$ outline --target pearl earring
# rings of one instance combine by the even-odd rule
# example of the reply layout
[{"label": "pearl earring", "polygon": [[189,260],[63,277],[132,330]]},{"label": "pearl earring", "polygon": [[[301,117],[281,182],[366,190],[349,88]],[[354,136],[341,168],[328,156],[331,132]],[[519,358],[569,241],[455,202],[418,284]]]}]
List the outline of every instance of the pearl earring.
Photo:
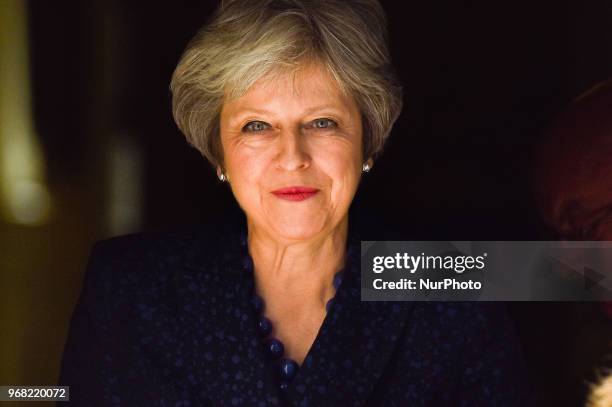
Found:
[{"label": "pearl earring", "polygon": [[221,182],[225,182],[227,178],[226,177],[224,173],[220,173],[218,177]]},{"label": "pearl earring", "polygon": [[369,172],[371,168],[369,164],[368,163],[364,163],[362,167],[362,171],[365,173]]}]

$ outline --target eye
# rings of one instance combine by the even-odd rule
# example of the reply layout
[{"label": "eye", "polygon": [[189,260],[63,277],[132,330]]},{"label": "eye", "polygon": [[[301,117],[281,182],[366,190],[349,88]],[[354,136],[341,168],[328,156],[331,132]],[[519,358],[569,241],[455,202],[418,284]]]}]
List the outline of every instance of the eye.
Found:
[{"label": "eye", "polygon": [[248,123],[242,128],[243,133],[244,132],[261,132],[265,130],[270,127],[267,123],[260,121],[252,121]]},{"label": "eye", "polygon": [[319,118],[311,122],[311,127],[315,128],[316,129],[325,129],[337,127],[337,123],[334,121],[330,119],[324,118]]}]

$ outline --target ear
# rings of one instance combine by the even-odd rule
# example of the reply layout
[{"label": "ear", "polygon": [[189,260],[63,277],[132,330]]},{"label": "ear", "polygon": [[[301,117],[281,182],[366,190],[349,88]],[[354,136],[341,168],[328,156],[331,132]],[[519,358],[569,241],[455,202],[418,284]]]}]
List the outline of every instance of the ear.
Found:
[{"label": "ear", "polygon": [[[229,183],[230,181],[229,177],[227,173],[228,172],[223,172],[222,167],[218,165],[216,169],[217,177],[218,178],[223,182],[223,181]],[[220,178],[223,174],[224,178]]]}]

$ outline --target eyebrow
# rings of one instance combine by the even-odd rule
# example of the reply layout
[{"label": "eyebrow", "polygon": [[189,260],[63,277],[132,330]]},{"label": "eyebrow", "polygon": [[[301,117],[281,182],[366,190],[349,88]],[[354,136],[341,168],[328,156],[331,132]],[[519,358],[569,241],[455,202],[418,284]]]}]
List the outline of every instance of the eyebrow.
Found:
[{"label": "eyebrow", "polygon": [[339,109],[335,106],[331,105],[322,105],[318,106],[315,106],[308,109],[306,109],[305,114],[310,114],[317,111],[322,110],[326,110],[326,109],[335,111],[340,113],[344,113],[343,112],[344,109]]},{"label": "eyebrow", "polygon": [[[344,112],[346,109],[339,108],[333,105],[324,105],[314,106],[304,110],[304,114],[310,114],[317,111],[324,110],[332,110],[338,112]],[[239,114],[247,114],[251,113],[262,114],[274,114],[273,112],[265,109],[250,108],[247,108],[239,110]]]}]

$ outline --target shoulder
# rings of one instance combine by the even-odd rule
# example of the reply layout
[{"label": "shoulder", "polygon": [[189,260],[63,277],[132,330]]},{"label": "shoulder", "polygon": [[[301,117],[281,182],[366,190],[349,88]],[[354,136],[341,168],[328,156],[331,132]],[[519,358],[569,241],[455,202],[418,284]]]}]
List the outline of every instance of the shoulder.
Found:
[{"label": "shoulder", "polygon": [[[464,405],[529,405],[530,390],[521,351],[515,338],[514,330],[503,303],[467,302],[410,302],[411,311],[407,317],[407,329],[396,352],[394,361],[397,372],[410,371],[409,382],[421,389],[421,394],[428,394],[432,404],[445,405],[449,404]],[[405,379],[399,374],[392,379],[393,386],[400,388]],[[444,393],[437,392],[438,388],[446,388]]]},{"label": "shoulder", "polygon": [[485,325],[490,327],[507,321],[507,313],[505,303],[466,301],[451,302],[442,301],[430,302],[412,302],[413,313],[416,313],[420,318],[446,326],[457,326],[457,329],[462,329],[475,328],[476,326]]},{"label": "shoulder", "polygon": [[[151,373],[143,367],[145,363],[170,363],[164,357],[173,357],[172,351],[162,353],[159,349],[168,345],[172,349],[177,343],[181,343],[181,324],[182,310],[193,304],[193,296],[186,295],[190,276],[211,273],[211,265],[218,256],[218,248],[222,241],[217,238],[219,232],[213,227],[194,226],[173,232],[136,234],[103,240],[94,245],[84,277],[81,292],[72,315],[69,332],[65,347],[60,378],[60,382],[71,386],[75,391],[74,400],[102,400],[107,393],[119,391],[117,385],[118,377],[122,377],[131,388],[149,388],[158,377],[156,372]],[[118,376],[118,372],[137,371],[141,373],[129,377]],[[188,268],[197,266],[198,273]]]},{"label": "shoulder", "polygon": [[[520,370],[522,361],[521,351],[515,335],[514,328],[503,303],[477,302],[412,302],[412,310],[408,318],[408,333],[401,348],[405,350],[407,358],[413,356],[416,352],[425,360],[436,360],[438,364],[447,364],[447,373],[452,371],[467,375],[463,378],[468,380],[473,367],[486,365],[490,367],[502,368],[512,366],[515,371]],[[465,370],[460,372],[449,367],[458,364]],[[416,342],[419,347],[413,347]]]},{"label": "shoulder", "polygon": [[191,260],[203,253],[214,253],[218,242],[213,237],[214,229],[206,226],[194,226],[180,231],[152,233],[141,233],[114,237],[96,242],[91,250],[90,262],[94,262],[97,266],[103,266],[107,269],[111,268],[115,271],[129,270],[134,271],[142,271],[143,267],[149,268],[160,263],[164,264]]},{"label": "shoulder", "polygon": [[418,302],[412,304],[412,311],[409,317],[415,329],[412,334],[426,337],[434,342],[429,342],[431,346],[442,343],[450,353],[460,353],[496,342],[501,342],[508,344],[514,342],[514,328],[503,303],[479,302]]},{"label": "shoulder", "polygon": [[83,281],[82,296],[96,298],[96,302],[109,304],[130,303],[137,301],[171,301],[177,295],[176,290],[186,275],[195,271],[199,274],[206,274],[218,269],[219,263],[233,257],[231,252],[238,242],[237,229],[233,227],[225,227],[222,232],[216,224],[202,225],[186,227],[177,231],[153,233],[142,233],[116,237],[100,241],[93,246]]},{"label": "shoulder", "polygon": [[531,405],[531,391],[526,367],[520,346],[515,333],[515,328],[508,314],[505,303],[495,302],[451,302],[447,303],[431,303],[423,307],[422,316],[431,318],[441,338],[437,345],[448,350],[448,358],[458,362],[455,379],[460,387],[460,399],[467,405],[493,404],[498,405]]},{"label": "shoulder", "polygon": [[108,274],[127,273],[134,275],[139,273],[150,274],[160,270],[178,269],[184,266],[204,270],[211,267],[213,263],[223,256],[229,256],[238,246],[240,234],[244,226],[240,219],[232,216],[220,218],[204,224],[186,226],[176,230],[160,232],[140,233],[115,237],[96,242],[91,251],[88,268],[93,273],[103,272]]},{"label": "shoulder", "polygon": [[[433,302],[429,303],[419,303],[415,305],[412,316],[422,328],[419,332],[443,346],[454,357],[460,357],[464,364],[476,363],[485,356],[510,360],[521,354],[515,332],[515,328],[504,303],[490,302]],[[492,351],[487,354],[487,349]]]},{"label": "shoulder", "polygon": [[[240,247],[239,236],[234,235],[226,228],[223,234],[211,225],[184,228],[180,231],[157,233],[143,233],[117,237],[100,241],[94,245],[83,279],[81,291],[73,314],[82,317],[73,317],[71,327],[74,336],[83,336],[85,332],[92,332],[94,336],[106,337],[111,342],[116,338],[122,338],[126,344],[130,337],[137,342],[137,332],[173,331],[178,317],[182,310],[192,306],[197,299],[190,292],[192,284],[197,281],[203,292],[214,289],[213,284],[222,273],[218,273],[226,263],[228,258],[239,258],[232,254],[232,249],[221,249],[233,241]],[[103,348],[115,346],[107,344]]]}]

